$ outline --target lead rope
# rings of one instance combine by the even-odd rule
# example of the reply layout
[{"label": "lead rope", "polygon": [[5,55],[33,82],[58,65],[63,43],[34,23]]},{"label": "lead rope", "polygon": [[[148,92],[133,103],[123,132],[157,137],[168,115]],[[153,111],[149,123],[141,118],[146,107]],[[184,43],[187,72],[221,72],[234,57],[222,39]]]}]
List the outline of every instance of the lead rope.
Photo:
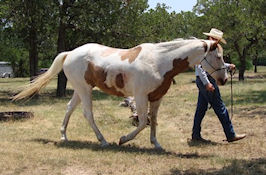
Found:
[{"label": "lead rope", "polygon": [[[230,72],[231,80],[231,84],[230,82],[231,86],[231,116],[230,120],[232,121],[233,117],[233,85],[232,81],[234,73],[235,73],[235,69],[233,70],[228,71]],[[229,141],[227,139],[225,140],[225,138],[223,141]]]},{"label": "lead rope", "polygon": [[233,70],[228,71],[230,72],[231,80],[231,122],[233,118],[233,85],[232,81],[234,73],[235,73],[235,69]]}]

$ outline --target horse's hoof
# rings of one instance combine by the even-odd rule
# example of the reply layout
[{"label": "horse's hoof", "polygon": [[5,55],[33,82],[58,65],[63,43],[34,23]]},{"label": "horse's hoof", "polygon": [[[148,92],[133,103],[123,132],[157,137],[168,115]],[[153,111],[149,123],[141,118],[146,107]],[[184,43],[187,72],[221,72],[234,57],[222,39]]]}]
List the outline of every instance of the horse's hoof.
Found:
[{"label": "horse's hoof", "polygon": [[68,141],[67,137],[62,136],[60,140],[63,142],[67,142]]},{"label": "horse's hoof", "polygon": [[165,151],[164,150],[161,146],[155,146],[155,150],[161,151]]},{"label": "horse's hoof", "polygon": [[102,144],[101,142],[101,147],[104,148],[105,148],[110,145],[109,144],[108,142],[103,142]]},{"label": "horse's hoof", "polygon": [[123,136],[120,138],[119,145],[121,145],[126,142],[126,136]]}]

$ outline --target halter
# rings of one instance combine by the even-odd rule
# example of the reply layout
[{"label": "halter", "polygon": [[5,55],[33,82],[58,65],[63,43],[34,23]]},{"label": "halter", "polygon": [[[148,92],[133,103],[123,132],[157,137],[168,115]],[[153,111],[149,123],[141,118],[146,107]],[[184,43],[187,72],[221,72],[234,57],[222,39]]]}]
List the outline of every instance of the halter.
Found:
[{"label": "halter", "polygon": [[201,62],[205,60],[207,63],[213,70],[211,73],[208,74],[211,75],[216,72],[224,69],[227,69],[226,66],[224,66],[221,68],[216,69],[214,66],[212,66],[206,58],[206,56],[201,60],[200,64],[203,63]]},{"label": "halter", "polygon": [[[211,65],[207,59],[206,60],[207,54],[208,54],[210,50],[210,46],[206,45],[208,46],[206,51],[204,55],[204,57],[200,62],[200,64],[202,67],[201,63],[205,60],[209,66],[213,69],[213,73],[212,71],[209,75],[211,75],[216,72],[224,69],[227,69],[225,65],[221,68],[217,69],[212,65]],[[219,39],[218,42],[220,41]],[[207,44],[206,41],[205,43]]]}]

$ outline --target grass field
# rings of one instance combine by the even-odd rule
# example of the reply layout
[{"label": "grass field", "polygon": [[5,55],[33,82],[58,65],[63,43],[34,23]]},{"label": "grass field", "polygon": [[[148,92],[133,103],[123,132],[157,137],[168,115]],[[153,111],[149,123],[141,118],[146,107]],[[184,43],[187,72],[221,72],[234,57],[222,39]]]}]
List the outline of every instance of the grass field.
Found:
[{"label": "grass field", "polygon": [[[127,134],[134,129],[129,118],[130,114],[130,109],[117,106],[124,99],[104,94],[94,89],[94,114],[97,125],[107,140],[111,145],[106,148],[101,147],[88,123],[84,117],[80,105],[71,117],[67,133],[69,142],[60,142],[60,129],[64,116],[66,105],[72,94],[71,86],[68,87],[68,95],[64,98],[55,98],[56,79],[55,78],[39,96],[28,101],[14,103],[9,100],[10,96],[20,90],[22,85],[27,84],[28,78],[0,79],[0,112],[9,111],[30,111],[34,113],[34,118],[18,121],[0,122],[0,174],[26,174],[50,174],[90,174],[94,175],[111,174],[119,174],[134,175],[138,174],[189,175],[205,174],[210,175],[266,175],[266,67],[259,67],[257,75],[247,71],[245,82],[238,82],[237,78],[233,78],[234,98],[234,113],[233,122],[236,133],[246,133],[248,137],[238,142],[232,143],[224,142],[225,137],[220,123],[212,110],[208,111],[202,125],[202,134],[204,138],[209,139],[213,142],[207,145],[194,144],[189,142],[198,93],[196,85],[191,81],[195,79],[193,72],[180,74],[176,77],[177,85],[172,85],[162,102],[159,110],[157,136],[159,142],[165,150],[161,151],[154,150],[149,140],[149,126],[133,140],[122,146],[117,146],[120,136]],[[230,82],[219,89],[230,112]]]}]

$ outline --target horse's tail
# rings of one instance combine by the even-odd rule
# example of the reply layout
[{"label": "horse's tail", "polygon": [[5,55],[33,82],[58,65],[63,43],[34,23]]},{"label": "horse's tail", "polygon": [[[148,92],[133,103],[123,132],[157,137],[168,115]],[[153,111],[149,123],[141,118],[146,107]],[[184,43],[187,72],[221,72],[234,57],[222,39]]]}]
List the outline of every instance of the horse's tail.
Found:
[{"label": "horse's tail", "polygon": [[40,89],[41,89],[47,85],[51,79],[61,71],[63,67],[63,64],[68,53],[69,52],[62,52],[55,58],[50,68],[44,73],[36,78],[33,82],[28,85],[28,87],[18,94],[12,97],[13,102],[14,101],[22,99],[33,95],[40,91]]}]

